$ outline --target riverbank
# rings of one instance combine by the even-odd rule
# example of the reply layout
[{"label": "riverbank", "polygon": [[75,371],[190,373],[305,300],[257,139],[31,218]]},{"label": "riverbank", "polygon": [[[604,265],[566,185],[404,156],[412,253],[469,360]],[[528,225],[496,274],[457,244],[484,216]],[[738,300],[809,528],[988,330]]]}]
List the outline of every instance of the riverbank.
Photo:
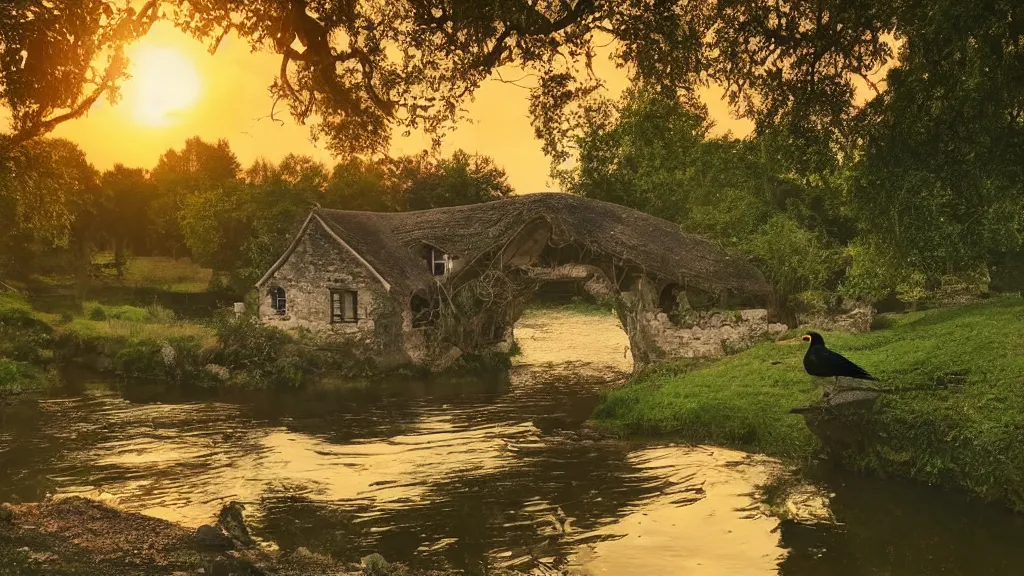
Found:
[{"label": "riverbank", "polygon": [[355,347],[326,349],[312,338],[300,339],[261,324],[255,319],[224,314],[203,321],[180,319],[170,310],[157,305],[144,307],[87,303],[80,312],[45,313],[32,307],[24,297],[0,293],[0,396],[7,397],[40,391],[61,383],[55,373],[60,366],[74,366],[114,376],[126,384],[157,384],[184,388],[234,389],[295,388],[326,373],[349,378],[369,377],[382,371],[373,361],[373,355]]},{"label": "riverbank", "polygon": [[102,503],[78,497],[69,497],[36,504],[0,505],[0,576],[38,576],[54,574],[65,576],[127,576],[137,574],[179,576],[198,574],[228,576],[306,576],[312,574],[327,576],[443,576],[443,572],[410,570],[404,564],[390,562],[376,554],[365,557],[358,563],[341,561],[300,548],[284,553],[272,545],[260,545],[252,540],[244,523],[243,508],[234,503],[227,505],[211,523],[194,530],[157,518],[123,511]]},{"label": "riverbank", "polygon": [[[1021,392],[1021,379],[1024,374],[1024,299],[1007,297],[975,305],[880,317],[875,330],[862,334],[825,334],[827,345],[847,355],[895,391],[882,395],[861,429],[855,446],[832,451],[845,465],[863,471],[909,478],[956,489],[1024,511],[1024,396]],[[764,344],[718,361],[669,364],[648,370],[623,387],[606,393],[594,416],[597,428],[622,436],[667,436],[689,442],[728,446],[808,463],[827,450],[799,416],[789,411],[821,399],[821,384],[805,374],[801,364],[806,345],[797,338]]]}]

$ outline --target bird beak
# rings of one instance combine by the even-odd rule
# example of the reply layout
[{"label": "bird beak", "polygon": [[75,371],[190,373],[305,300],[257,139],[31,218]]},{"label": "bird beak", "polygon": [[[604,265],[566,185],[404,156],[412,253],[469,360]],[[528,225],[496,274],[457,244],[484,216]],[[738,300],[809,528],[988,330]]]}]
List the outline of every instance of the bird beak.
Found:
[{"label": "bird beak", "polygon": [[806,342],[810,342],[811,341],[811,337],[808,335],[803,335],[800,339]]}]

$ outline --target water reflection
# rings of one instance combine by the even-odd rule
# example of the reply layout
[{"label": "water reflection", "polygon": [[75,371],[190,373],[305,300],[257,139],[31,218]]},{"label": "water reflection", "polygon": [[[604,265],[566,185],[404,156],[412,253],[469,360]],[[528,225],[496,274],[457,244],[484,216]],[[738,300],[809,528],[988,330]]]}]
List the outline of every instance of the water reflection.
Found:
[{"label": "water reflection", "polygon": [[797,483],[786,501],[774,503],[787,520],[772,516],[758,494],[758,486],[787,472],[772,460],[717,448],[662,445],[648,448],[593,438],[578,431],[612,372],[603,367],[597,374],[583,364],[526,362],[506,375],[487,379],[433,380],[310,390],[302,394],[267,395],[216,401],[128,401],[100,386],[87,386],[69,397],[0,409],[0,500],[33,501],[53,492],[106,498],[127,508],[191,525],[205,523],[228,499],[248,502],[257,536],[289,549],[301,546],[351,561],[374,550],[420,567],[457,569],[476,575],[499,566],[535,573],[701,575],[845,575],[1019,574],[1024,555],[1016,545],[1024,536],[1024,522],[1017,516],[921,486],[823,473],[813,484]]}]

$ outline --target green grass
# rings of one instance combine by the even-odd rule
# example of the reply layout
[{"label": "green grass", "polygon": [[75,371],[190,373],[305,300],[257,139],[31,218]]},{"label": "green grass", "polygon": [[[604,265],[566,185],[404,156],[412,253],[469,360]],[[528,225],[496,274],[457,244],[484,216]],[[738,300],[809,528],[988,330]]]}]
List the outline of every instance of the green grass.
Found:
[{"label": "green grass", "polygon": [[[212,270],[199,266],[187,258],[155,257],[134,257],[129,260],[122,279],[111,276],[103,279],[105,284],[138,288],[154,288],[172,292],[193,293],[206,291],[211,284]],[[92,261],[99,264],[113,261],[113,253],[98,253]]]},{"label": "green grass", "polygon": [[561,303],[539,302],[534,302],[524,311],[523,316],[539,315],[548,312],[559,312],[593,316],[615,316],[614,309],[609,305],[603,305],[595,303],[583,302]]},{"label": "green grass", "polygon": [[[871,439],[859,452],[843,454],[843,460],[854,467],[959,488],[1024,510],[1024,299],[1003,298],[980,304],[887,317],[880,330],[864,334],[825,334],[827,343],[873,373],[896,392],[881,397],[865,434]],[[801,361],[806,346],[798,340],[762,344],[740,354],[695,367],[690,363],[648,372],[624,387],[607,393],[594,416],[599,426],[623,435],[669,435],[689,442],[726,445],[791,459],[808,459],[818,454],[821,448],[800,417],[787,412],[820,396],[820,386],[803,372]]]},{"label": "green grass", "polygon": [[20,394],[25,392],[42,390],[55,384],[56,380],[49,374],[38,367],[24,362],[19,362],[5,358],[0,358],[0,398]]},{"label": "green grass", "polygon": [[215,331],[204,324],[179,322],[165,323],[149,321],[120,320],[116,319],[104,320],[91,320],[84,318],[75,318],[70,322],[60,327],[59,332],[74,334],[86,338],[107,338],[149,340],[159,340],[172,339],[180,337],[196,337],[202,339],[210,339],[215,338]]}]

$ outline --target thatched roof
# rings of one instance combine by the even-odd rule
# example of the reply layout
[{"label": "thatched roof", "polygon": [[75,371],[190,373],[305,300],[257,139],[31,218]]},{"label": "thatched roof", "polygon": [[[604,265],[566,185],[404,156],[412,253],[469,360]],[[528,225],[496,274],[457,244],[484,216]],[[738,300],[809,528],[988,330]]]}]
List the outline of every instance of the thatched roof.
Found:
[{"label": "thatched roof", "polygon": [[744,295],[765,295],[769,289],[761,273],[746,261],[730,254],[717,245],[701,237],[685,233],[676,224],[618,205],[562,193],[536,193],[480,204],[401,213],[358,212],[318,209],[312,213],[362,257],[392,286],[408,294],[428,286],[434,281],[426,263],[413,253],[425,243],[456,257],[471,262],[504,246],[527,224],[542,218],[551,224],[554,239],[564,242],[570,241],[596,253],[610,255],[664,279],[712,292],[726,291]]}]

